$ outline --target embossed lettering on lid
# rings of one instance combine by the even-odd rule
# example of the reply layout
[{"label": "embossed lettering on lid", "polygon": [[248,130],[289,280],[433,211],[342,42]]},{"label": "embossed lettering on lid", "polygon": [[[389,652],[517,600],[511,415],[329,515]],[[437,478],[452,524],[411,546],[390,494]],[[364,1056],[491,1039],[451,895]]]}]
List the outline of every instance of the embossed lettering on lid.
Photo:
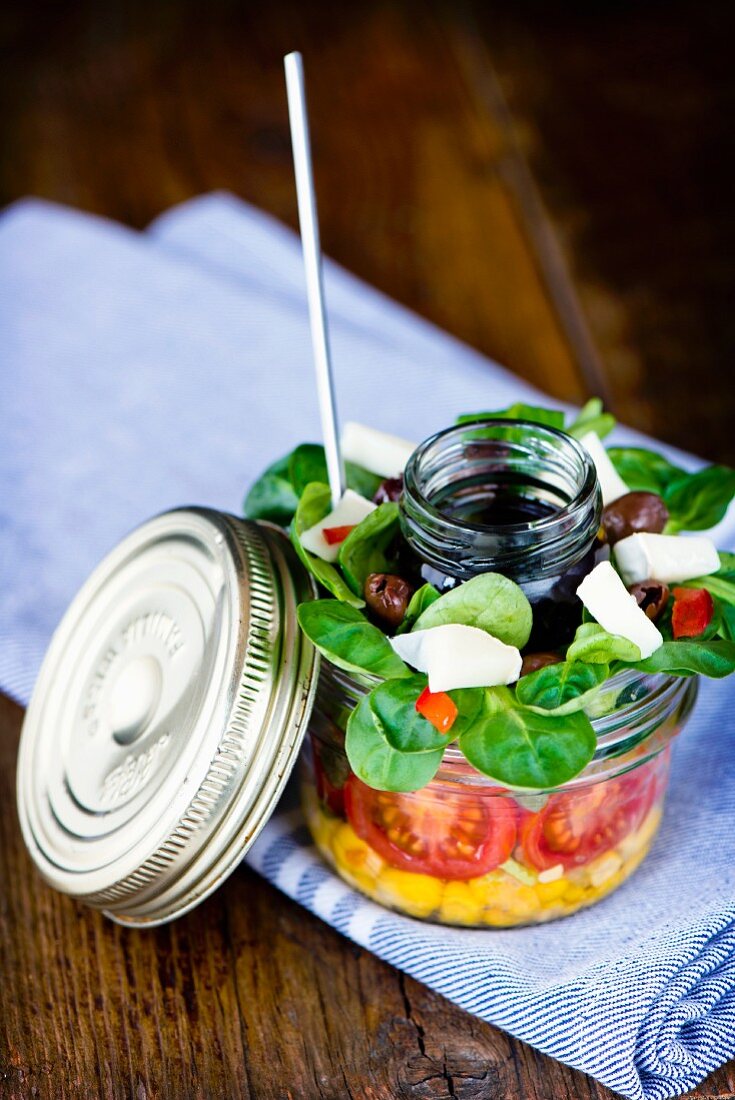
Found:
[{"label": "embossed lettering on lid", "polygon": [[272,811],[295,760],[310,712],[317,668],[316,654],[298,631],[294,608],[312,593],[309,580],[284,536],[277,529],[202,509],[184,509],[155,518],[131,534],[98,567],[73,602],[50,644],[24,724],[18,768],[18,805],[25,842],[46,881],[126,924],[158,924],[187,910],[212,891],[237,864]]}]

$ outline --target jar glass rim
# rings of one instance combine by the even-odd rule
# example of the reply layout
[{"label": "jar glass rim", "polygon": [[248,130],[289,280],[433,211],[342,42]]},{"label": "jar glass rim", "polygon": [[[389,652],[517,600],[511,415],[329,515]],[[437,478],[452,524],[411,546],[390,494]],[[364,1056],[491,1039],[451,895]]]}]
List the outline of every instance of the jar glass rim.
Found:
[{"label": "jar glass rim", "polygon": [[[470,531],[475,532],[491,532],[510,536],[527,532],[542,533],[553,530],[570,516],[583,509],[592,501],[597,491],[597,476],[595,467],[590,455],[578,440],[562,430],[524,419],[496,418],[488,417],[466,422],[440,430],[422,442],[412,454],[405,469],[404,486],[416,504],[448,532]],[[519,523],[505,524],[479,524],[458,518],[438,508],[419,486],[419,466],[436,444],[463,433],[488,427],[510,432],[519,428],[529,429],[529,439],[544,439],[563,444],[581,464],[580,479],[581,486],[576,495],[550,515]],[[499,441],[504,442],[501,434]]]}]

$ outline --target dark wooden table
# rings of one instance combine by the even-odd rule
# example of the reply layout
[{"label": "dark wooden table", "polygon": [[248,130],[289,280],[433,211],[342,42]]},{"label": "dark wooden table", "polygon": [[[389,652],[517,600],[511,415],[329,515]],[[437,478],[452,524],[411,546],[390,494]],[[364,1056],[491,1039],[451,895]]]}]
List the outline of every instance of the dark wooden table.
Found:
[{"label": "dark wooden table", "polygon": [[[2,9],[0,202],[33,192],[141,227],[168,205],[205,190],[227,188],[295,225],[296,214],[281,67],[282,53],[300,47],[306,58],[324,246],[346,266],[559,397],[575,399],[603,390],[625,420],[723,462],[735,456],[731,426],[735,397],[724,368],[734,328],[731,191],[721,158],[732,108],[731,6],[693,3],[547,6],[525,0],[493,4],[346,4],[168,0],[153,4],[29,4],[13,0]],[[267,1098],[499,1098],[611,1098],[611,1092],[464,1013],[347,941],[244,869],[199,909],[168,928],[143,934],[125,931],[42,886],[21,844],[14,808],[14,764],[22,711],[0,698],[0,1095],[4,1097]],[[692,1097],[734,1097],[735,1064],[711,1076]]]}]

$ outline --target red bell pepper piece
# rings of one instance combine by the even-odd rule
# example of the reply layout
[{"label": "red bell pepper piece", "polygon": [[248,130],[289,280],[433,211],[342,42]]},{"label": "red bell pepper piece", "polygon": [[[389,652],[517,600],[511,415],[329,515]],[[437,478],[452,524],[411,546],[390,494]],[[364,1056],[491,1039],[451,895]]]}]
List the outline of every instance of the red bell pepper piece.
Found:
[{"label": "red bell pepper piece", "polygon": [[447,734],[453,725],[458,713],[458,709],[449,695],[444,692],[431,693],[427,686],[417,700],[415,705],[416,711],[429,721],[440,733]]},{"label": "red bell pepper piece", "polygon": [[695,637],[702,634],[713,618],[714,610],[714,604],[711,594],[705,589],[701,589],[677,587],[673,589],[674,601],[672,613],[672,630],[674,638]]},{"label": "red bell pepper piece", "polygon": [[347,525],[325,528],[323,530],[323,534],[326,541],[329,545],[334,545],[343,542],[354,529],[356,525]]}]

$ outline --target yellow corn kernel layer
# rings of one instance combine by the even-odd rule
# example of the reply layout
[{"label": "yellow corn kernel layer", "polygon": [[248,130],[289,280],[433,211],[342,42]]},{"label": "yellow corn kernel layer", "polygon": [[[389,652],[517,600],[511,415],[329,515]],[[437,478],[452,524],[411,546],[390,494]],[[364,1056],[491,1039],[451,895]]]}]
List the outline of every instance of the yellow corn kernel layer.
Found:
[{"label": "yellow corn kernel layer", "polygon": [[616,849],[607,852],[584,866],[558,874],[548,873],[531,885],[522,883],[501,868],[469,881],[447,881],[427,875],[394,868],[386,862],[356,834],[349,824],[334,817],[321,807],[314,792],[307,789],[304,796],[305,815],[316,846],[347,883],[387,907],[412,916],[457,926],[485,927],[505,927],[542,922],[569,915],[594,903],[614,890],[635,870],[649,850],[660,821],[661,806],[653,807],[640,827],[621,841]]}]

